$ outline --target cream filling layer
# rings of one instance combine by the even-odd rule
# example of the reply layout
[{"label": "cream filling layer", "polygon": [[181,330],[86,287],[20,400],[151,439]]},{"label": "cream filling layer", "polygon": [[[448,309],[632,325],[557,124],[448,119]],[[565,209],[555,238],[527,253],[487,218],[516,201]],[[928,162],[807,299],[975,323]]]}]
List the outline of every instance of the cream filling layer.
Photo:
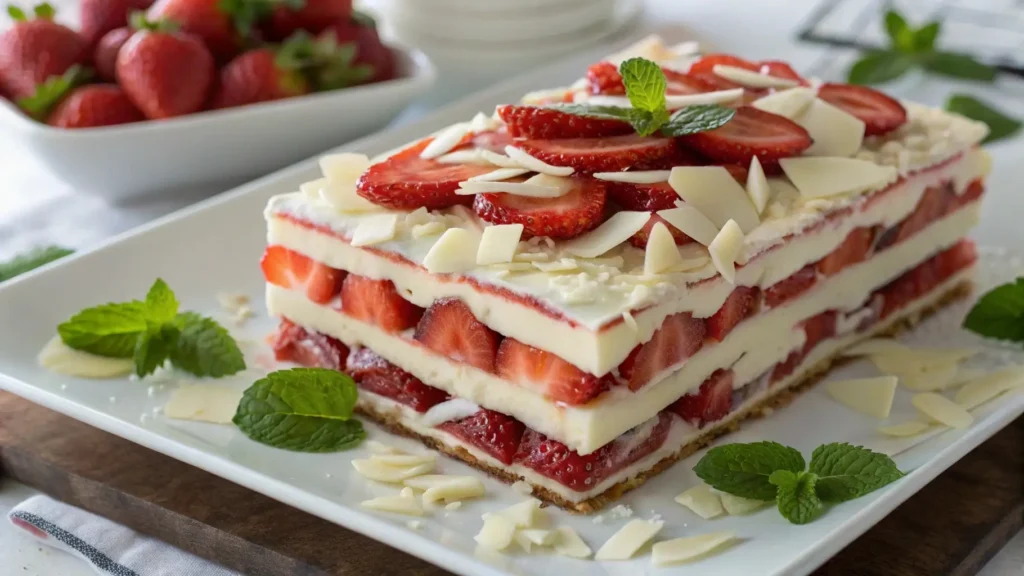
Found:
[{"label": "cream filling layer", "polygon": [[[292,249],[331,266],[376,279],[390,279],[406,298],[422,308],[443,297],[462,298],[479,320],[497,332],[556,355],[587,372],[601,376],[620,364],[634,347],[649,340],[668,316],[681,312],[691,312],[696,317],[712,317],[735,288],[720,277],[711,265],[703,271],[634,278],[639,283],[655,288],[659,303],[631,313],[636,323],[611,322],[635,306],[624,293],[607,290],[597,303],[576,306],[559,303],[552,295],[554,274],[538,272],[503,276],[483,266],[466,273],[465,277],[528,297],[573,322],[559,320],[534,307],[476,287],[457,274],[431,274],[421,267],[353,246],[333,235],[325,234],[277,216],[286,214],[330,229],[349,238],[358,215],[341,215],[306,203],[299,194],[273,198],[268,209],[268,242]],[[960,183],[971,182],[973,173],[982,171],[977,162],[961,158],[946,165],[915,176],[885,193],[886,197],[835,221],[824,221],[823,228],[791,238],[783,244],[752,259],[737,271],[736,285],[768,287],[833,251],[854,228],[873,225],[892,226],[911,213],[927,188],[950,180]],[[419,264],[436,238],[386,242],[378,247]],[[822,222],[819,216],[808,216],[808,222]]]},{"label": "cream filling layer", "polygon": [[575,491],[525,466],[518,464],[506,465],[478,448],[444,431],[422,424],[424,415],[382,396],[363,391],[359,394],[359,403],[371,406],[378,412],[392,415],[404,426],[416,434],[431,438],[446,446],[462,448],[478,460],[489,466],[508,471],[535,486],[543,487],[568,501],[576,503],[597,496],[620,482],[631,479],[647,471],[663,459],[673,455],[686,445],[729,425],[740,417],[747,409],[800,382],[818,362],[859,341],[885,331],[906,317],[914,315],[935,305],[950,290],[971,278],[974,269],[965,269],[942,283],[928,294],[909,304],[867,332],[829,339],[816,346],[792,374],[769,388],[748,398],[723,419],[708,425],[703,429],[697,429],[679,418],[673,418],[672,426],[663,445],[647,456],[604,479],[585,491]]},{"label": "cream filling layer", "polygon": [[[514,384],[470,366],[451,362],[410,340],[393,335],[353,319],[332,308],[312,303],[302,293],[267,285],[267,305],[271,315],[284,316],[305,327],[330,335],[350,345],[363,345],[432,386],[482,406],[514,416],[532,428],[562,442],[582,454],[590,453],[646,420],[700,384],[718,368],[733,367],[736,387],[750,382],[788,356],[790,351],[804,343],[804,332],[796,326],[804,320],[828,309],[853,311],[860,307],[872,292],[939,251],[956,243],[977,221],[979,204],[974,203],[928,226],[919,233],[864,262],[850,267],[819,283],[801,297],[740,323],[722,342],[706,346],[684,362],[679,369],[634,393],[619,386],[584,406],[566,406],[554,403],[533,389]],[[544,331],[548,326],[540,325],[533,330]]]}]

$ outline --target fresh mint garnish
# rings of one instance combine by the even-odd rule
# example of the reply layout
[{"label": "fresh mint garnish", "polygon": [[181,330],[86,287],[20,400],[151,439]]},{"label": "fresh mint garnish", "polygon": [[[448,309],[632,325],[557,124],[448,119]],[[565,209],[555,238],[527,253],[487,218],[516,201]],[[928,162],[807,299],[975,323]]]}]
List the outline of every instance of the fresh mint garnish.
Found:
[{"label": "fresh mint garnish", "polygon": [[361,422],[351,417],[357,396],[356,384],[348,375],[334,370],[315,368],[296,368],[272,372],[245,391],[232,421],[252,440],[282,449],[307,452],[335,452],[356,446],[366,435]]},{"label": "fresh mint garnish", "polygon": [[71,254],[73,251],[66,248],[55,246],[48,246],[35,249],[19,255],[8,261],[0,263],[0,282],[10,279],[63,257]]},{"label": "fresh mint garnish", "polygon": [[689,106],[670,114],[667,108],[665,95],[667,83],[664,73],[656,63],[642,58],[631,58],[621,64],[619,70],[632,108],[610,106],[590,105],[583,103],[559,103],[546,106],[566,113],[586,117],[610,120],[619,120],[629,123],[640,136],[648,136],[658,133],[670,137],[687,135],[716,129],[730,121],[735,114],[735,110],[714,104]]},{"label": "fresh mint garnish", "polygon": [[695,473],[708,484],[717,489],[737,496],[760,500],[774,500],[776,492],[775,486],[769,482],[769,477],[778,470],[803,471],[807,465],[799,451],[775,442],[766,441],[747,444],[728,444],[710,449],[694,468]]},{"label": "fresh mint garnish", "polygon": [[985,337],[1016,342],[1024,342],[1024,277],[1019,277],[1016,281],[1001,285],[984,294],[969,312],[963,323],[964,328]]},{"label": "fresh mint garnish", "polygon": [[802,456],[797,450],[774,442],[728,444],[713,448],[706,453],[694,468],[695,473],[709,485],[718,490],[738,496],[768,501],[775,500],[780,513],[792,523],[803,524],[812,521],[824,512],[826,503],[841,502],[862,496],[901,478],[903,474],[888,456],[845,443],[831,443],[820,446],[813,452],[810,464],[806,466]]},{"label": "fresh mint garnish", "polygon": [[951,96],[946,105],[946,109],[950,111],[984,123],[989,126],[989,134],[982,143],[988,143],[1013,136],[1021,130],[1022,122],[1005,114],[1001,111],[971,96],[959,94]]},{"label": "fresh mint garnish", "polygon": [[85,309],[58,326],[58,332],[63,342],[70,347],[103,356],[121,358],[133,358],[136,375],[143,376],[150,374],[168,359],[177,367],[196,375],[218,377],[235,373],[245,368],[244,359],[236,343],[226,330],[213,320],[191,312],[178,313],[179,304],[172,290],[162,279],[157,279],[148,292],[145,300],[105,304]]},{"label": "fresh mint garnish", "polygon": [[894,10],[889,10],[884,17],[884,26],[890,45],[886,49],[869,51],[853,64],[848,73],[848,81],[852,84],[877,84],[895,80],[916,67],[933,73],[951,77],[988,82],[995,81],[996,69],[979,62],[969,55],[935,50],[936,43],[941,31],[941,23],[937,21],[930,22],[916,29],[909,25],[905,18]]}]

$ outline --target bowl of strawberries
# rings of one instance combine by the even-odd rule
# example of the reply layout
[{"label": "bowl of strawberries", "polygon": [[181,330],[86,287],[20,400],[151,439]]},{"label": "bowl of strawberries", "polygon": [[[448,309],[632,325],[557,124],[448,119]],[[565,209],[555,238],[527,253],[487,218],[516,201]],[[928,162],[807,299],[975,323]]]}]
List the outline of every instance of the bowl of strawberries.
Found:
[{"label": "bowl of strawberries", "polygon": [[8,6],[13,24],[0,34],[0,125],[4,136],[14,138],[65,181],[81,191],[116,201],[167,191],[237,183],[287,165],[385,126],[407,105],[431,86],[437,74],[428,59],[419,52],[383,44],[372,18],[352,9],[351,0],[156,0],[81,0],[78,28],[58,23],[53,7],[43,3],[31,9]]}]

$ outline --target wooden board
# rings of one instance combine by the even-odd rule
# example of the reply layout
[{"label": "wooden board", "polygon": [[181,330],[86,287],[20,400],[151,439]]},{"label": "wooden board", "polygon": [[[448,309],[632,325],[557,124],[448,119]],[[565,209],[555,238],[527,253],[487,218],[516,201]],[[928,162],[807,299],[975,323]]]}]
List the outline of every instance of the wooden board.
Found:
[{"label": "wooden board", "polygon": [[[0,392],[0,463],[3,473],[64,501],[109,518],[231,568],[253,576],[360,575],[390,575],[436,576],[449,573],[397,550],[280,503],[205,472],[6,393]],[[948,470],[818,570],[817,574],[891,576],[972,575],[1024,525],[1024,418],[1020,418]]]}]

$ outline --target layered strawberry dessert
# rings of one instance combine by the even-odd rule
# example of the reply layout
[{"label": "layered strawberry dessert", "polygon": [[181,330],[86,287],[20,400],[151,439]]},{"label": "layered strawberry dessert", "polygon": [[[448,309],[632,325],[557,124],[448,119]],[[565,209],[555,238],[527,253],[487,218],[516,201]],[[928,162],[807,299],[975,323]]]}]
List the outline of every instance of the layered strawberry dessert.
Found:
[{"label": "layered strawberry dessert", "polygon": [[348,372],[360,387],[359,408],[365,416],[508,481],[527,481],[539,497],[574,511],[594,511],[752,415],[761,414],[822,372],[852,343],[912,323],[968,287],[976,253],[966,235],[976,222],[989,158],[977,145],[986,136],[986,126],[946,112],[892,99],[874,89],[805,79],[783,62],[753,62],[730,55],[688,55],[652,39],[590,67],[583,79],[565,88],[537,92],[373,159],[355,153],[322,158],[323,177],[270,201],[266,210],[268,245],[262,261],[269,311],[281,320],[273,342],[279,359]]}]

